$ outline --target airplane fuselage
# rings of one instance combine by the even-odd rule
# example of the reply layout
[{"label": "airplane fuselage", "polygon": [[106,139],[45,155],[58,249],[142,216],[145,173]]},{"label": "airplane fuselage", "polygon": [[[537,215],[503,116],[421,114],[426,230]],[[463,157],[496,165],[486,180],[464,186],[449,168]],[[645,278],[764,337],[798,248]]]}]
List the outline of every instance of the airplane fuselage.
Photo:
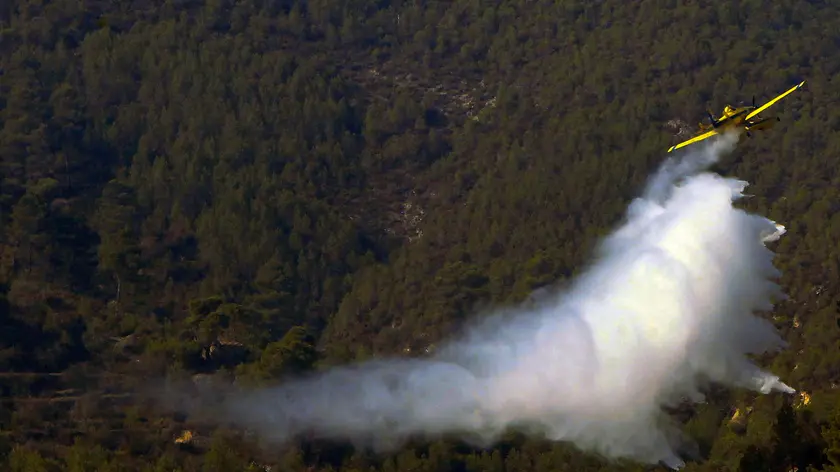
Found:
[{"label": "airplane fuselage", "polygon": [[736,107],[726,106],[722,115],[711,124],[701,126],[701,130],[708,130],[713,128],[723,132],[731,130],[735,128],[743,128],[749,136],[749,131],[767,129],[772,127],[780,118],[772,117],[756,120],[745,120],[746,116],[756,108],[754,106]]},{"label": "airplane fuselage", "polygon": [[755,100],[753,96],[752,106],[734,107],[728,105],[723,109],[723,114],[717,120],[708,112],[709,124],[701,122],[699,126],[699,132],[694,136],[680,143],[669,148],[668,153],[685,146],[731,130],[744,131],[749,138],[752,130],[763,130],[771,127],[781,119],[777,117],[758,118],[759,113],[763,111],[781,99],[803,86],[806,81],[802,81],[785,92],[777,96],[760,107],[755,107]]},{"label": "airplane fuselage", "polygon": [[735,108],[730,106],[726,106],[723,113],[716,121],[718,123],[712,124],[716,128],[725,130],[744,124],[744,119],[755,107],[743,107]]}]

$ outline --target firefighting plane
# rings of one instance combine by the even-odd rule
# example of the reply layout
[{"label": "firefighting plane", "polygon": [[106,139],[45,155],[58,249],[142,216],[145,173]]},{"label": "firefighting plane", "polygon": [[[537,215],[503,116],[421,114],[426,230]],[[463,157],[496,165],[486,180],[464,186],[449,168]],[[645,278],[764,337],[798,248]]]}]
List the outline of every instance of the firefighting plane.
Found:
[{"label": "firefighting plane", "polygon": [[753,119],[760,113],[788,95],[802,87],[806,81],[802,82],[793,87],[769,101],[756,109],[754,96],[751,105],[736,107],[729,105],[725,107],[722,115],[716,120],[710,112],[707,112],[711,124],[700,123],[697,135],[668,149],[669,152],[736,128],[743,128],[748,138],[752,135],[749,132],[771,128],[781,118],[773,117]]}]

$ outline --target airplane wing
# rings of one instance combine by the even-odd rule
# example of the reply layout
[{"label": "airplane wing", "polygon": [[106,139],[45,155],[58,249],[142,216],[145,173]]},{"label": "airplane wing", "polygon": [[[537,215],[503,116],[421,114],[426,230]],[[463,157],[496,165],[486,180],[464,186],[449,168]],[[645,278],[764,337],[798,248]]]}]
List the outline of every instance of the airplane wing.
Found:
[{"label": "airplane wing", "polygon": [[708,138],[718,134],[717,130],[713,129],[705,133],[692,138],[669,148],[667,152],[671,152],[676,149],[678,149],[685,146]]},{"label": "airplane wing", "polygon": [[802,82],[776,97],[750,113],[743,119],[748,120],[771,106],[784,97],[791,93],[800,88],[804,85],[805,81]]}]

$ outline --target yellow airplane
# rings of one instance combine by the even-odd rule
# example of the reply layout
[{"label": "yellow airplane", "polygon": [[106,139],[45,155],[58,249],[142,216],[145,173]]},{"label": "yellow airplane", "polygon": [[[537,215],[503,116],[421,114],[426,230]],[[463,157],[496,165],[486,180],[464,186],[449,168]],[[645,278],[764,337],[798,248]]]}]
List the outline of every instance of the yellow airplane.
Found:
[{"label": "yellow airplane", "polygon": [[733,107],[728,104],[724,109],[723,114],[717,120],[707,111],[711,124],[699,123],[700,131],[697,135],[668,149],[669,152],[735,128],[742,128],[746,131],[746,135],[750,137],[750,131],[767,129],[772,127],[780,118],[774,117],[752,120],[756,116],[789,94],[802,87],[806,81],[802,82],[774,98],[760,107],[756,108],[754,96],[752,106]]}]

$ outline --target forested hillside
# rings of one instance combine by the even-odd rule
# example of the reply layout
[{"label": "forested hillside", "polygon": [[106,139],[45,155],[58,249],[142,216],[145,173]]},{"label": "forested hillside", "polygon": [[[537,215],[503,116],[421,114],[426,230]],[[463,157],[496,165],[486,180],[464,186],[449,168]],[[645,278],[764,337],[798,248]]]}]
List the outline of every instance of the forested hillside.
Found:
[{"label": "forested hillside", "polygon": [[343,445],[306,442],[283,452],[262,449],[242,432],[163,410],[138,392],[152,379],[263,384],[297,373],[382,354],[419,355],[453,332],[481,305],[521,301],[536,289],[569,278],[588,260],[593,244],[619,221],[627,205],[676,139],[668,121],[679,119],[694,125],[706,112],[755,96],[759,103],[805,79],[806,87],[777,106],[782,122],[740,145],[715,170],[751,182],[744,205],[788,226],[789,234],[774,247],[788,299],[769,315],[791,345],[784,353],[762,360],[787,383],[809,394],[799,399],[722,390],[682,418],[705,459],[687,465],[688,471],[840,471],[840,212],[840,86],[840,5],[821,1],[547,1],[189,0],[106,2],[94,0],[11,0],[0,7],[0,420],[0,463],[9,471],[220,471],[273,469],[287,471],[651,471],[651,467],[606,462],[568,446],[511,435],[494,450],[477,450],[449,440],[415,444],[389,457],[353,451]]}]

